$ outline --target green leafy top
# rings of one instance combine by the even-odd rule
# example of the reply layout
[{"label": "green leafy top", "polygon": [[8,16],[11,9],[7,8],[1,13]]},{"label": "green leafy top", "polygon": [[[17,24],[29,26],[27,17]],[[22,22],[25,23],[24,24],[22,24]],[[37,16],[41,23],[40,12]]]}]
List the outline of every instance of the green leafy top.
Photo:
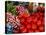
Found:
[{"label": "green leafy top", "polygon": [[11,12],[13,15],[17,15],[16,9],[16,5],[15,7],[12,3],[7,3],[7,12]]}]

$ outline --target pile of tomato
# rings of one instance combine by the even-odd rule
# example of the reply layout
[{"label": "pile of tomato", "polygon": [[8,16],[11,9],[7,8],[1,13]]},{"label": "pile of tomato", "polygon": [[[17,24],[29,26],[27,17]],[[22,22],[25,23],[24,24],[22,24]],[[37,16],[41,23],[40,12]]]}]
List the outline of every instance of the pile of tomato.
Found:
[{"label": "pile of tomato", "polygon": [[22,16],[20,19],[20,22],[22,26],[20,28],[21,32],[44,32],[44,28],[45,30],[44,25],[45,27],[44,22],[44,13],[40,12],[35,12],[37,13],[34,13],[27,17]]},{"label": "pile of tomato", "polygon": [[[7,19],[6,19],[7,21],[6,21],[8,25],[8,22],[10,22],[11,25],[13,27],[11,29],[12,29],[12,33],[44,32],[45,31],[45,10],[44,7],[37,7],[37,11],[36,12],[32,12],[32,13],[25,13],[25,12],[23,12],[24,11],[26,10],[27,11],[26,9],[23,9],[23,10],[21,9],[19,10],[17,9],[19,11],[18,13],[20,13],[19,15],[16,16],[15,15],[13,15],[12,14],[8,12],[6,14],[7,15]],[[20,10],[22,10],[22,12]],[[9,27],[9,26],[8,27]],[[10,29],[10,28],[9,29]],[[9,32],[10,32],[10,31]]]}]

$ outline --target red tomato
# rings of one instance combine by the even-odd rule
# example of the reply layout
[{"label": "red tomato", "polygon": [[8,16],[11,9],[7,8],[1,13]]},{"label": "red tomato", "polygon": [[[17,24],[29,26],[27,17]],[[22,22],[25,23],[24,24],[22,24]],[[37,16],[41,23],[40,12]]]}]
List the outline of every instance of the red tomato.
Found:
[{"label": "red tomato", "polygon": [[33,30],[37,29],[37,25],[36,24],[32,24],[32,28]]}]

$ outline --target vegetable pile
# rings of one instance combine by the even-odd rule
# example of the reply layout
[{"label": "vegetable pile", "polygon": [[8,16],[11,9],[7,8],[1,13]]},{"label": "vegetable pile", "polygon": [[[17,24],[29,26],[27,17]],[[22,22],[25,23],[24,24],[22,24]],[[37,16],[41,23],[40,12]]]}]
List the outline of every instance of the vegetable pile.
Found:
[{"label": "vegetable pile", "polygon": [[[6,17],[6,29],[5,29],[6,30],[6,33],[29,33],[29,32],[44,32],[45,31],[45,9],[44,6],[41,7],[41,6],[37,6],[37,8],[35,10],[37,10],[34,12],[34,11],[32,11],[33,10],[33,8],[31,9],[31,6],[27,6],[27,7],[22,5],[17,5],[13,7],[13,9],[9,11],[10,8],[7,10],[6,15],[7,17]],[[26,3],[26,2],[25,2]],[[9,7],[10,7],[10,6]],[[30,7],[30,8],[29,7]],[[30,9],[31,9],[31,10]],[[30,10],[30,11],[29,11]]]}]

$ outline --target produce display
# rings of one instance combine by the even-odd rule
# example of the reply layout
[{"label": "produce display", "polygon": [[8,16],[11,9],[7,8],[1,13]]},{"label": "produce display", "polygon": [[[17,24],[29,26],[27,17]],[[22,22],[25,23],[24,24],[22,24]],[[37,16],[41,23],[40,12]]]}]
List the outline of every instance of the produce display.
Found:
[{"label": "produce display", "polygon": [[38,3],[38,5],[31,2],[23,2],[11,1],[6,1],[5,4],[5,8],[6,6],[5,11],[6,11],[5,14],[5,20],[6,18],[5,23],[6,21],[5,26],[5,32],[6,34],[17,33],[30,33],[41,32],[45,32],[45,4],[43,3]]}]

